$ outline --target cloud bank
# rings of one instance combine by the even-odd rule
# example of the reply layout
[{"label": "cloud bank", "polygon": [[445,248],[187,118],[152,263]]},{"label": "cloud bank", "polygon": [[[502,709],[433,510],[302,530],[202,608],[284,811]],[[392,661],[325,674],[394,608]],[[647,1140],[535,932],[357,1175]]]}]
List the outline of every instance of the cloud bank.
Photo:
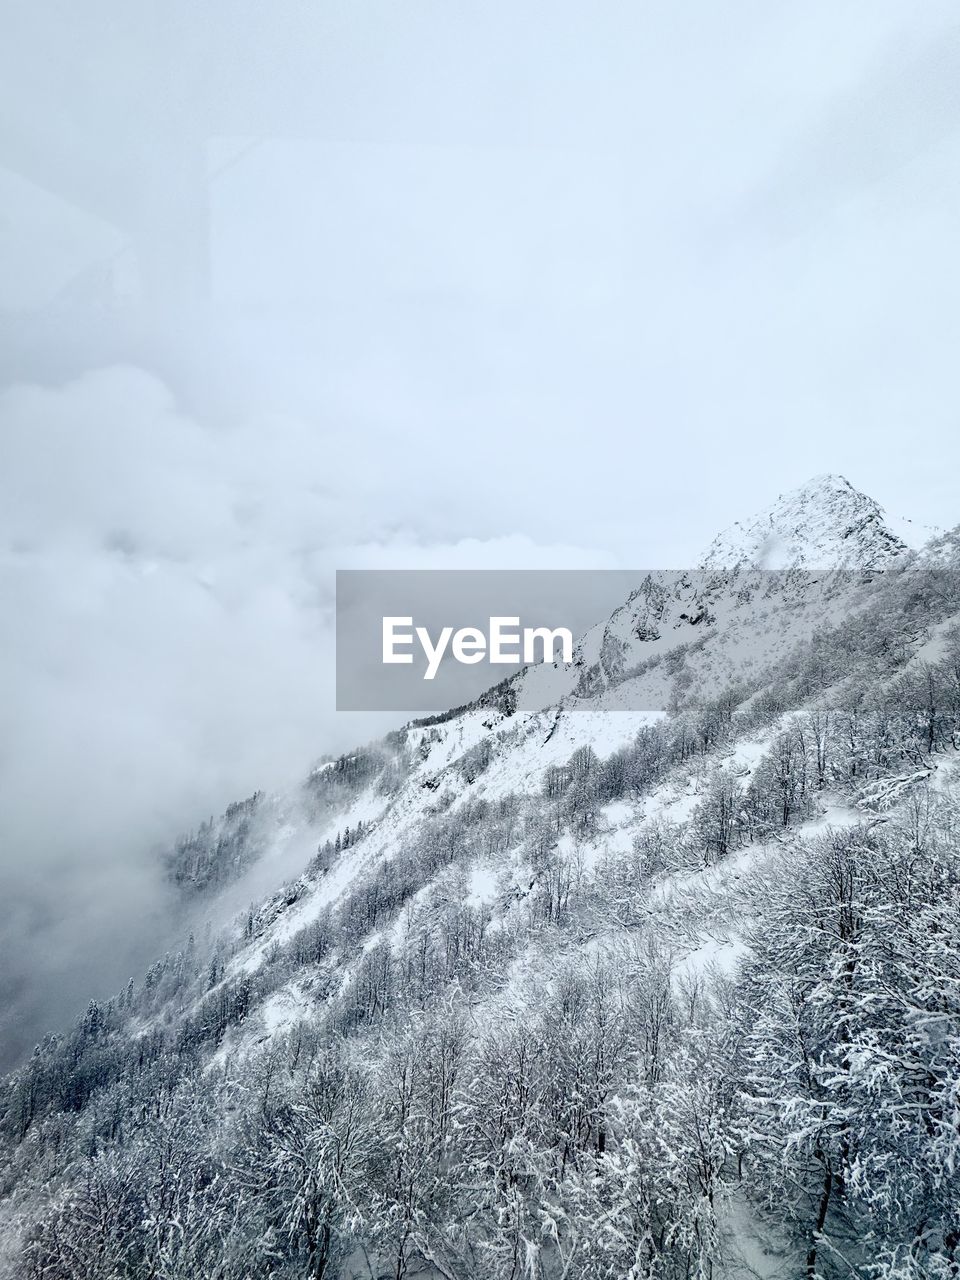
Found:
[{"label": "cloud bank", "polygon": [[1,1043],[17,1049],[95,990],[108,990],[149,959],[169,932],[171,900],[158,875],[154,848],[240,795],[292,784],[321,752],[341,749],[389,726],[390,716],[337,717],[334,712],[333,586],[336,567],[601,565],[610,558],[562,546],[540,546],[522,535],[497,539],[414,537],[418,509],[429,500],[430,477],[414,475],[381,506],[371,492],[345,491],[335,480],[345,463],[324,435],[290,418],[216,429],[181,412],[159,380],[133,368],[94,372],[62,388],[15,387],[0,395],[0,836],[0,898],[7,906],[0,931]]}]

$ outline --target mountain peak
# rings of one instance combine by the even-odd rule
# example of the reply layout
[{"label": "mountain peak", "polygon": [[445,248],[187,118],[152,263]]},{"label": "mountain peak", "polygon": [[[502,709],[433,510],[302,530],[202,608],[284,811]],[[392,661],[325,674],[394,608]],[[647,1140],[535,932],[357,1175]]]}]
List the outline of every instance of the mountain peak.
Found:
[{"label": "mountain peak", "polygon": [[825,473],[814,476],[798,488],[780,495],[774,503],[748,520],[736,522],[716,537],[701,560],[701,568],[716,569],[743,565],[774,569],[797,568],[815,569],[874,568],[904,554],[909,549],[907,543],[893,531],[882,507],[839,474]]},{"label": "mountain peak", "polygon": [[[817,474],[796,489],[791,491],[786,495],[780,495],[778,502],[801,494],[850,493],[855,494],[859,493],[846,477],[838,473],[825,472]],[[861,498],[867,496],[860,493]]]}]

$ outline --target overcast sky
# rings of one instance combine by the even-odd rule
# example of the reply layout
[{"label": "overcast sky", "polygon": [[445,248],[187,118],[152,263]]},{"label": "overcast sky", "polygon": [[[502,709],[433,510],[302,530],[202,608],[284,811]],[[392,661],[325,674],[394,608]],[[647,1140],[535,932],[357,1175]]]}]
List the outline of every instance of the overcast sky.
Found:
[{"label": "overcast sky", "polygon": [[92,5],[0,0],[0,764],[0,963],[8,1040],[18,1046],[95,989],[110,991],[163,935],[165,902],[146,851],[241,794],[291,781],[318,755],[386,726],[333,713],[330,578],[336,566],[680,567],[693,562],[718,530],[818,472],[839,471],[896,513],[941,526],[957,523],[960,155],[960,26],[940,0],[815,0],[803,5],[685,2],[295,3]]}]

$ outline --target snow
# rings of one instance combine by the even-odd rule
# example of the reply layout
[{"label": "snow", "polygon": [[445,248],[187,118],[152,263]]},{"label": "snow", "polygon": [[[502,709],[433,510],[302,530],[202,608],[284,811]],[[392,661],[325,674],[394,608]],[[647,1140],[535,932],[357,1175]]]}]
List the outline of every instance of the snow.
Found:
[{"label": "snow", "polygon": [[957,775],[960,764],[960,754],[952,753],[937,760],[934,765],[934,770],[930,785],[933,791],[948,794],[954,794],[957,788]]},{"label": "snow", "polygon": [[854,826],[865,821],[866,815],[861,811],[841,801],[827,799],[823,804],[823,810],[820,815],[801,824],[794,829],[798,837],[805,838],[822,834],[828,831]]},{"label": "snow", "polygon": [[635,816],[635,807],[624,801],[615,801],[601,808],[601,813],[608,823],[615,827],[621,825]]},{"label": "snow", "polygon": [[[318,844],[344,827],[364,822],[364,837],[337,857],[327,873],[300,888],[295,901],[282,905],[257,938],[234,959],[233,969],[253,972],[273,945],[284,942],[347,892],[358,878],[403,847],[446,796],[452,810],[476,797],[493,802],[510,794],[541,795],[546,769],[566,764],[577,749],[590,746],[601,760],[634,740],[639,730],[663,719],[676,668],[663,663],[632,674],[630,665],[694,639],[707,641],[685,657],[701,694],[749,671],[757,673],[824,622],[838,620],[867,598],[854,578],[834,590],[803,578],[789,596],[759,579],[722,572],[719,566],[779,543],[795,564],[810,568],[825,563],[883,563],[902,554],[903,546],[885,527],[879,507],[838,477],[821,477],[715,541],[703,564],[718,576],[709,603],[714,620],[695,629],[681,619],[701,599],[703,581],[658,574],[580,642],[576,669],[542,665],[520,675],[521,685],[558,694],[556,704],[507,716],[490,705],[473,707],[440,723],[407,728],[414,770],[397,795],[386,797],[369,788],[359,794],[350,809],[321,828],[292,823],[279,833],[269,863],[304,868]],[[744,882],[788,841],[809,839],[829,829],[865,821],[865,812],[825,796],[822,815],[777,839],[741,849],[718,864],[663,875],[647,892],[647,916],[671,942],[678,977],[732,972],[745,951]],[[558,849],[588,877],[596,876],[602,859],[629,853],[640,827],[658,818],[681,827],[690,821],[702,799],[704,779],[717,763],[745,783],[762,761],[780,725],[740,738],[730,748],[674,771],[660,787],[640,801],[619,800],[603,806],[599,833],[589,840],[562,833]],[[458,870],[453,890],[472,906],[495,905],[519,868],[514,854],[477,859]],[[573,689],[610,638],[620,642],[625,655],[623,671],[604,670],[590,697]],[[438,886],[436,881],[422,885],[385,931],[365,940],[368,948],[385,936],[399,949],[405,923]],[[542,983],[546,953],[538,942],[514,963],[512,982]],[[491,762],[467,784],[459,764],[465,753],[486,740],[492,744]],[[613,920],[583,945],[606,950],[618,946],[634,927]],[[265,1004],[264,1017],[270,1028],[283,1026],[297,998],[286,993]],[[492,928],[504,923],[512,910],[523,911],[523,893],[494,912]],[[940,627],[920,652],[935,658],[945,627]],[[651,608],[657,615],[656,628],[644,630]]]},{"label": "snow", "polygon": [[708,936],[701,945],[688,952],[674,967],[674,976],[678,978],[689,977],[704,974],[721,973],[728,976],[733,974],[740,959],[750,951],[739,937],[718,937]]},{"label": "snow", "polygon": [[548,767],[566,764],[578,748],[590,745],[601,759],[633,741],[639,729],[663,718],[663,712],[646,710],[632,711],[616,710],[574,704],[562,706],[551,715],[536,713],[525,718],[517,728],[517,740],[499,754],[482,777],[478,792],[492,798],[516,792],[530,792],[541,788],[544,772]]},{"label": "snow", "polygon": [[478,861],[471,866],[469,876],[466,903],[474,907],[478,907],[491,902],[495,899],[498,888],[499,876],[497,871],[489,861]]},{"label": "snow", "polygon": [[893,514],[885,510],[883,514],[884,524],[909,547],[914,550],[918,550],[932,539],[940,536],[946,531],[939,526],[924,523],[905,516]]},{"label": "snow", "polygon": [[696,777],[683,778],[682,786],[668,783],[654,791],[644,803],[644,815],[649,818],[662,818],[675,823],[681,823],[689,820],[702,798]]},{"label": "snow", "polygon": [[789,1246],[783,1228],[768,1217],[762,1218],[737,1187],[726,1190],[719,1204],[719,1218],[725,1245],[725,1257],[719,1271],[715,1272],[716,1280],[793,1280],[800,1273],[801,1261]]},{"label": "snow", "polygon": [[297,983],[292,983],[269,996],[261,1005],[258,1012],[259,1019],[267,1036],[273,1036],[287,1030],[308,1015],[313,1003]]},{"label": "snow", "polygon": [[[405,833],[414,831],[446,792],[457,806],[475,796],[494,801],[511,793],[534,794],[541,791],[546,768],[565,764],[579,747],[590,746],[601,759],[632,742],[639,729],[662,718],[672,684],[671,672],[660,665],[630,676],[630,664],[675,648],[684,640],[707,638],[707,643],[687,655],[686,663],[705,692],[751,670],[758,672],[821,623],[845,615],[854,605],[852,589],[831,592],[805,584],[788,600],[780,593],[769,599],[753,579],[741,598],[724,566],[750,560],[777,541],[789,550],[791,564],[813,567],[843,563],[885,563],[903,553],[903,545],[886,527],[880,507],[839,476],[821,476],[715,539],[702,564],[720,576],[709,602],[715,620],[696,629],[682,621],[702,596],[702,577],[655,573],[607,621],[582,637],[575,669],[544,663],[521,674],[520,685],[563,693],[557,705],[508,717],[490,706],[474,707],[437,725],[410,727],[407,741],[416,758],[415,772],[396,798],[361,792],[351,809],[320,829],[293,823],[281,830],[267,856],[230,892],[233,905],[251,900],[264,878],[300,873],[319,843],[361,820],[368,829],[363,840],[340,856],[325,876],[302,891],[235,964],[250,971],[258,966],[270,945],[284,941],[342,896],[359,875],[402,845]],[[580,842],[575,850],[587,872],[593,871],[602,853],[627,852],[641,821],[659,817],[676,824],[688,823],[701,799],[702,778],[691,770],[636,806],[622,801],[604,808],[602,839]],[[605,671],[593,697],[574,696],[572,689],[611,637],[624,645],[624,670]],[[769,747],[770,733],[740,740],[722,758],[723,765],[743,780],[753,772]],[[467,901],[493,902],[499,871],[491,865],[475,865],[468,871]],[[467,785],[457,766],[464,753],[486,739],[493,743],[492,762]],[[856,819],[847,810],[825,813],[814,830]],[[936,656],[939,631],[922,651]],[[660,638],[637,640],[637,633],[652,635],[659,628]],[[316,771],[333,767],[327,760]]]},{"label": "snow", "polygon": [[935,664],[944,658],[947,652],[948,634],[960,624],[960,615],[954,615],[933,626],[927,640],[916,651],[906,665],[905,671],[909,671],[928,664]]},{"label": "snow", "polygon": [[742,740],[723,758],[726,767],[739,776],[752,774],[769,749],[770,745],[770,734],[765,733],[755,738]]}]

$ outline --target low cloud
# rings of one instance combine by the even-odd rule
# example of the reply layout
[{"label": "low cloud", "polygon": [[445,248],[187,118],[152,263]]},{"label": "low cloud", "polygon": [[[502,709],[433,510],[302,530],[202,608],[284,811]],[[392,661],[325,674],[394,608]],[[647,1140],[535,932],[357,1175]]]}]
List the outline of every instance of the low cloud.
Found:
[{"label": "low cloud", "polygon": [[93,993],[108,994],[152,956],[169,934],[171,898],[158,873],[155,848],[255,787],[289,787],[321,752],[341,749],[389,726],[393,716],[339,717],[334,713],[333,588],[336,567],[536,567],[604,565],[610,558],[565,546],[540,546],[527,537],[419,539],[411,534],[432,481],[410,471],[389,502],[377,503],[375,470],[364,493],[348,492],[336,481],[347,465],[323,434],[294,419],[213,428],[180,411],[160,381],[136,369],[115,368],[88,375],[60,389],[14,388],[0,395],[0,685],[0,899],[5,903],[1,939],[0,1042],[14,1055]]}]

